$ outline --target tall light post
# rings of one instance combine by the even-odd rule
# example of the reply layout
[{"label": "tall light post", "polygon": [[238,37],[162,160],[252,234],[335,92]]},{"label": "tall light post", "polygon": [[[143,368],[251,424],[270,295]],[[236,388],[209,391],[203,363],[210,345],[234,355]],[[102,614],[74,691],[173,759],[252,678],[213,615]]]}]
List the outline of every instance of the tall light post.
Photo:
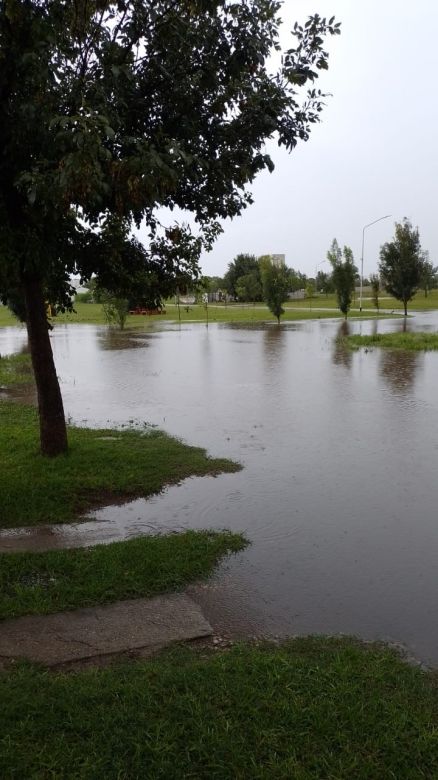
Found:
[{"label": "tall light post", "polygon": [[364,251],[364,238],[365,230],[369,227],[379,222],[392,216],[390,215],[385,215],[364,226],[362,234],[362,244],[361,263],[361,267],[360,290],[360,312],[362,312],[362,306],[363,284],[363,273]]}]

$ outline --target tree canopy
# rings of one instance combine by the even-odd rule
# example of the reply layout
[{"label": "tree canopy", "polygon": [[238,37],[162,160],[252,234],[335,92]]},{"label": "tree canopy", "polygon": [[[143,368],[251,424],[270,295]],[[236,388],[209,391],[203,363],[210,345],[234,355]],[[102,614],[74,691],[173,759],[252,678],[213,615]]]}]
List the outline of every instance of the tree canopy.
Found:
[{"label": "tree canopy", "polygon": [[379,304],[380,282],[380,278],[378,274],[370,274],[371,297],[374,305],[377,310],[379,310]]},{"label": "tree canopy", "polygon": [[[3,300],[23,299],[38,393],[43,453],[55,454],[66,449],[66,434],[62,432],[63,410],[48,339],[43,340],[45,300],[62,307],[70,307],[70,273],[77,273],[85,280],[96,274],[104,287],[119,294],[131,273],[138,279],[151,273],[168,285],[185,275],[197,276],[200,250],[209,248],[220,230],[217,219],[237,216],[252,201],[247,186],[261,170],[274,168],[263,144],[273,135],[289,150],[309,137],[311,126],[319,120],[324,96],[312,86],[320,70],[328,68],[323,36],[339,33],[339,24],[316,15],[293,29],[294,45],[284,52],[278,72],[268,69],[269,56],[278,46],[280,3],[273,0],[251,0],[241,3],[219,0],[36,0],[4,0],[0,5],[0,294]],[[161,207],[191,211],[199,230],[196,235],[185,225],[161,226],[157,211]],[[149,240],[144,247],[130,234],[132,224],[145,226]]]},{"label": "tree canopy", "polygon": [[239,297],[238,289],[239,285],[239,281],[242,277],[246,277],[250,275],[256,275],[260,280],[260,272],[258,260],[255,255],[242,253],[236,256],[234,260],[229,263],[227,271],[224,277],[224,282],[228,293],[234,297]]},{"label": "tree canopy", "polygon": [[427,250],[422,252],[422,268],[420,285],[424,292],[425,297],[427,297],[429,291],[438,285],[438,267],[434,266],[429,257],[429,253]]},{"label": "tree canopy", "polygon": [[280,324],[280,318],[284,311],[282,305],[287,299],[290,288],[290,275],[288,269],[283,265],[275,265],[270,256],[265,256],[260,259],[261,274],[263,289],[263,297],[270,311],[277,319],[278,324]]},{"label": "tree canopy", "polygon": [[411,223],[406,217],[403,222],[395,224],[395,235],[393,240],[384,244],[381,248],[380,253],[379,271],[385,288],[390,294],[403,303],[405,316],[407,315],[407,305],[420,287],[423,270],[423,262],[424,258],[421,246],[418,228],[413,228]]},{"label": "tree canopy", "polygon": [[331,280],[336,292],[339,308],[346,318],[350,308],[355,286],[355,280],[357,272],[357,268],[354,264],[353,253],[350,247],[346,246],[341,250],[336,239],[333,239],[331,247],[327,254],[327,258],[332,266],[332,271]]}]

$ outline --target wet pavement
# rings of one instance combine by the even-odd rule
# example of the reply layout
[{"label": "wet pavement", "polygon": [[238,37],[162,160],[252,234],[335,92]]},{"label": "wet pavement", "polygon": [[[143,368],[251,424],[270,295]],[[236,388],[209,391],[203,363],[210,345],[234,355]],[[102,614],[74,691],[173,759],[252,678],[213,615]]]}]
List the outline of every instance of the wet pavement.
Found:
[{"label": "wet pavement", "polygon": [[47,615],[29,616],[2,621],[2,629],[0,635],[0,667],[20,658],[49,666],[100,659],[126,653],[147,655],[176,642],[199,639],[211,636],[213,631],[196,603],[185,594],[167,594],[157,597],[122,601],[107,605]]}]

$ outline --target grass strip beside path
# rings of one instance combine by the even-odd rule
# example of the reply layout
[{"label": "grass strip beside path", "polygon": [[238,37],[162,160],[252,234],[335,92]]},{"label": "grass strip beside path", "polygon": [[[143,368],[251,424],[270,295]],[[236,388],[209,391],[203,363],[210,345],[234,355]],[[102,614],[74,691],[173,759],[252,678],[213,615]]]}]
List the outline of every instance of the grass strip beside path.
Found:
[{"label": "grass strip beside path", "polygon": [[98,430],[69,427],[69,454],[52,459],[44,458],[39,453],[39,433],[36,409],[30,407],[5,401],[0,403],[0,446],[1,458],[0,481],[0,528],[72,521],[81,514],[103,505],[150,495],[161,491],[164,486],[194,475],[204,475],[238,471],[241,466],[226,459],[207,457],[204,450],[190,446],[157,430]]},{"label": "grass strip beside path", "polygon": [[242,535],[226,532],[188,531],[183,533],[159,536],[151,536],[87,548],[31,553],[6,553],[0,556],[0,620],[32,614],[39,615],[109,603],[121,600],[151,596],[181,588],[189,582],[208,576],[221,557],[230,552],[236,552],[244,548],[246,543]]},{"label": "grass strip beside path", "polygon": [[438,333],[412,332],[403,332],[399,333],[392,333],[368,335],[354,335],[345,337],[345,341],[350,348],[354,349],[359,349],[362,347],[378,347],[414,351],[429,351],[438,349]]},{"label": "grass strip beside path", "polygon": [[438,736],[437,699],[434,677],[405,664],[390,650],[360,645],[352,639],[307,638],[279,646],[237,646],[226,652],[198,651],[179,647],[147,661],[125,664],[100,671],[90,670],[74,673],[52,673],[24,664],[0,675],[0,777],[5,778],[75,777],[84,780],[114,780],[122,778],[221,780],[286,780],[330,780],[413,780],[438,777]]}]

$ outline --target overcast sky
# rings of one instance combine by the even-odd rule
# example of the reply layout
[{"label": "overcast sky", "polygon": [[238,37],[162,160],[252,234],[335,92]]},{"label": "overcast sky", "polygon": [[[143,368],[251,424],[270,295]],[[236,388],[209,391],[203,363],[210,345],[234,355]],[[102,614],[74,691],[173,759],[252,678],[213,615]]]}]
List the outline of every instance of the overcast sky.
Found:
[{"label": "overcast sky", "polygon": [[269,145],[276,167],[273,174],[263,173],[252,186],[255,202],[240,218],[223,223],[224,231],[212,252],[203,256],[201,265],[205,274],[222,276],[231,260],[239,253],[285,253],[287,265],[314,277],[317,264],[324,271],[326,253],[333,238],[353,249],[356,264],[360,265],[362,230],[365,225],[386,214],[392,217],[365,230],[364,272],[365,276],[376,270],[380,245],[392,237],[395,223],[407,215],[419,229],[423,248],[429,250],[432,262],[438,265],[438,242],[435,230],[438,180],[437,123],[438,117],[436,79],[438,68],[438,47],[436,43],[438,24],[438,4],[432,0],[418,0],[414,3],[401,0],[284,0],[282,15],[285,34],[296,21],[303,21],[314,12],[327,16],[335,15],[342,24],[342,35],[329,40],[330,61],[329,70],[316,86],[332,93],[322,116],[322,122],[312,130],[311,139],[289,155],[274,144]]}]

